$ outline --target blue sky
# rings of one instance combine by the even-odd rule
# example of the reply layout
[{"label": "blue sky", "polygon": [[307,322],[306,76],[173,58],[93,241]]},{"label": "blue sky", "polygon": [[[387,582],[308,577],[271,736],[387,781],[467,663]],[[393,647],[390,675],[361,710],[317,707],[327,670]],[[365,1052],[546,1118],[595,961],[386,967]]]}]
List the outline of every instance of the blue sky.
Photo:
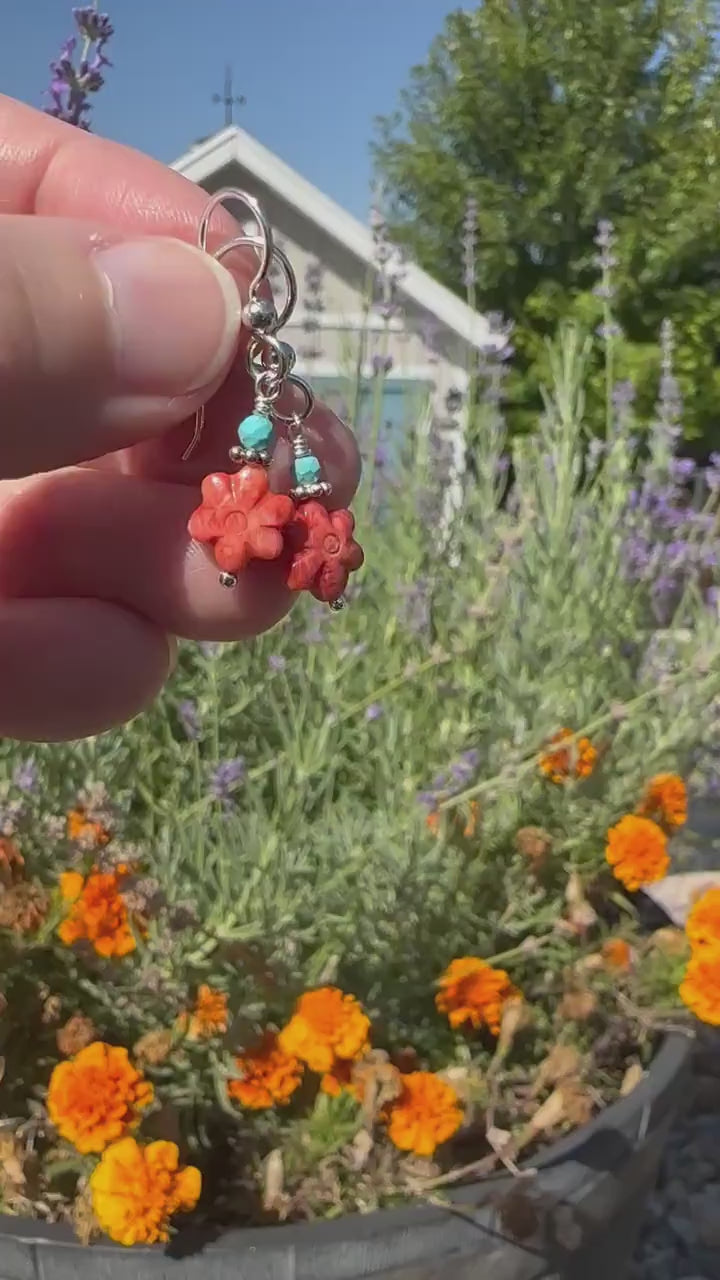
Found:
[{"label": "blue sky", "polygon": [[[362,219],[368,211],[371,168],[369,149],[375,115],[393,111],[411,66],[424,58],[446,15],[461,4],[450,0],[104,0],[107,6],[117,27],[111,54],[114,64],[94,111],[94,131],[134,146],[168,163],[179,156],[192,142],[223,125],[222,107],[212,104],[212,93],[222,91],[225,61],[234,63],[236,92],[246,96],[248,105],[238,110],[238,122],[320,188]],[[71,29],[70,0],[32,0],[6,5],[0,49],[0,91],[37,106],[48,81],[48,64]]]}]

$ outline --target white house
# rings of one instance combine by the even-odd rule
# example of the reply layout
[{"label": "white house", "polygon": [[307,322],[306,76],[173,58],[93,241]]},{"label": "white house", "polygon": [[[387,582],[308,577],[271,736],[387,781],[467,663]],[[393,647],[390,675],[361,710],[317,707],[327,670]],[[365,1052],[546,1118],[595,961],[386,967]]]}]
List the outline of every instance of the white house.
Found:
[{"label": "white house", "polygon": [[[368,301],[378,282],[377,249],[372,231],[316,188],[240,127],[231,125],[194,146],[171,166],[210,192],[233,185],[251,193],[262,203],[279,245],[288,253],[298,279],[298,305],[282,335],[298,352],[298,372],[308,377],[320,396],[346,414],[350,390],[361,372],[365,387],[361,401],[354,406],[360,419],[371,413],[373,360],[393,360],[383,387],[383,427],[393,435],[419,411],[431,418],[448,441],[457,472],[463,470],[463,396],[473,351],[484,344],[497,345],[487,320],[417,265],[405,264],[395,291],[400,313],[388,321]],[[353,423],[362,432],[363,422]]]}]

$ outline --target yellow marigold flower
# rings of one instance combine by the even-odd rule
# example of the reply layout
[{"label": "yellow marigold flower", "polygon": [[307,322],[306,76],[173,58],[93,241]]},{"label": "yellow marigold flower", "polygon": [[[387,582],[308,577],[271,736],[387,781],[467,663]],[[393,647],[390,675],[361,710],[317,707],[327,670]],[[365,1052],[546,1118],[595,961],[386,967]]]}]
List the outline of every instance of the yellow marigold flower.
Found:
[{"label": "yellow marigold flower", "polygon": [[113,1241],[126,1246],[166,1242],[169,1238],[170,1217],[179,1212],[187,1212],[194,1208],[200,1196],[202,1183],[200,1171],[192,1166],[180,1166],[178,1145],[167,1141],[156,1141],[142,1147],[131,1136],[109,1146],[90,1177],[90,1187],[94,1213],[101,1228]]},{"label": "yellow marigold flower", "polygon": [[617,879],[630,891],[636,891],[645,885],[663,878],[667,872],[670,861],[667,850],[667,835],[653,820],[635,815],[626,815],[607,834],[606,859]]},{"label": "yellow marigold flower", "polygon": [[695,951],[688,964],[684,978],[679,988],[679,993],[684,1003],[699,1020],[714,1026],[720,1026],[720,945],[708,945]]},{"label": "yellow marigold flower", "polygon": [[632,957],[631,949],[627,941],[621,938],[611,938],[604,942],[601,949],[601,954],[605,967],[611,970],[625,971],[630,968]]},{"label": "yellow marigold flower", "polygon": [[198,990],[194,1006],[187,1019],[188,1037],[193,1040],[207,1038],[226,1033],[228,1025],[228,999],[226,994],[203,983]]},{"label": "yellow marigold flower", "polygon": [[130,926],[128,909],[120,891],[124,875],[123,867],[114,872],[104,873],[94,871],[85,879],[76,872],[65,872],[61,877],[60,886],[63,899],[72,904],[68,915],[58,928],[58,935],[63,943],[69,946],[79,941],[89,941],[97,953],[105,958],[125,956],[135,950],[137,942]]},{"label": "yellow marigold flower", "polygon": [[47,1099],[48,1113],[59,1134],[84,1154],[101,1151],[139,1123],[142,1111],[153,1102],[154,1088],[131,1063],[126,1049],[97,1041],[80,1051],[75,1057],[56,1066],[51,1074]]},{"label": "yellow marigold flower", "polygon": [[682,827],[687,821],[687,793],[685,784],[681,777],[672,773],[663,773],[653,777],[648,784],[638,812],[642,816],[653,818],[671,831]]},{"label": "yellow marigold flower", "polygon": [[458,1095],[452,1087],[431,1072],[417,1071],[401,1077],[401,1093],[388,1109],[387,1122],[388,1135],[395,1146],[404,1151],[409,1151],[420,1157],[430,1157],[434,1154],[436,1147],[447,1141],[459,1128],[463,1119],[463,1113]]},{"label": "yellow marigold flower", "polygon": [[720,947],[720,888],[711,888],[699,897],[690,910],[687,917],[685,927],[686,935],[692,947],[697,948],[716,945]]},{"label": "yellow marigold flower", "polygon": [[276,1033],[267,1030],[258,1044],[243,1055],[235,1058],[235,1065],[241,1076],[229,1080],[227,1086],[228,1095],[245,1107],[252,1109],[264,1109],[287,1103],[302,1081],[303,1067],[298,1058],[284,1051],[279,1045]]},{"label": "yellow marigold flower", "polygon": [[456,1029],[468,1023],[476,1029],[486,1025],[495,1035],[499,1034],[503,1008],[507,1001],[520,995],[505,970],[494,968],[479,958],[467,956],[453,960],[438,982],[439,990],[435,998],[436,1006],[440,1012],[447,1014],[451,1026]]},{"label": "yellow marigold flower", "polygon": [[356,998],[333,987],[324,987],[304,994],[297,1001],[292,1018],[280,1034],[278,1043],[285,1052],[300,1059],[312,1070],[320,1074],[331,1073],[337,1059],[354,1060],[363,1056],[367,1050],[370,1022]]},{"label": "yellow marigold flower", "polygon": [[588,738],[583,737],[575,741],[567,741],[573,738],[573,731],[565,726],[551,737],[549,743],[549,750],[540,756],[539,765],[541,772],[554,783],[561,784],[572,778],[579,779],[592,775],[599,754]]}]

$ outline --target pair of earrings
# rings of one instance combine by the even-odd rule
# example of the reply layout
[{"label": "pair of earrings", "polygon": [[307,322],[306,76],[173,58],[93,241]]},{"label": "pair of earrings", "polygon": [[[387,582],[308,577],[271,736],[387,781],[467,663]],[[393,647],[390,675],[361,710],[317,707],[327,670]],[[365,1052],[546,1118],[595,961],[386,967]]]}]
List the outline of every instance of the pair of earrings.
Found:
[{"label": "pair of earrings", "polygon": [[[363,551],[354,538],[354,518],[348,510],[329,511],[321,500],[332,495],[320,462],[310,448],[304,425],[314,406],[313,390],[294,370],[295,351],[277,336],[291,315],[298,297],[294,270],[285,252],[274,241],[271,229],[257,200],[238,189],[222,189],[211,198],[200,221],[198,246],[206,252],[210,220],[215,209],[233,199],[249,208],[259,233],[236,236],[214,252],[218,262],[240,247],[251,246],[259,261],[243,311],[243,322],[250,331],[246,363],[254,385],[254,409],[237,427],[238,442],[230,451],[230,460],[239,468],[233,472],[206,475],[201,487],[202,502],[191,515],[187,529],[193,539],[210,547],[224,587],[235,588],[239,575],[252,560],[271,561],[284,558],[287,584],[292,591],[306,590],[336,611],[342,609],[349,574],[363,564]],[[284,429],[291,448],[293,484],[288,495],[271,491],[267,474],[278,432]],[[269,288],[269,275],[276,262],[286,283],[283,306],[278,311]],[[182,458],[188,459],[198,444],[205,425],[205,406],[197,412],[193,437]],[[300,396],[298,407],[288,413],[280,412],[277,401],[287,387]]]}]

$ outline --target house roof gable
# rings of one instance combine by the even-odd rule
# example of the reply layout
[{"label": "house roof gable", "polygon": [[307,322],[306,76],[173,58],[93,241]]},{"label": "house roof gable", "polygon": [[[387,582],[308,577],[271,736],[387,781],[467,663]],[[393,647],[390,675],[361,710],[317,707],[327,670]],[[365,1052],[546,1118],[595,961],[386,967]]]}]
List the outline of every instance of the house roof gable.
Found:
[{"label": "house roof gable", "polygon": [[[211,176],[234,162],[256,178],[304,217],[313,222],[360,260],[371,266],[375,260],[372,233],[360,221],[327,196],[239,126],[232,125],[194,146],[170,166],[192,181],[201,184]],[[486,317],[474,311],[456,295],[414,263],[408,263],[398,290],[420,309],[436,319],[465,343],[474,346],[501,345],[500,336],[493,334]]]}]

